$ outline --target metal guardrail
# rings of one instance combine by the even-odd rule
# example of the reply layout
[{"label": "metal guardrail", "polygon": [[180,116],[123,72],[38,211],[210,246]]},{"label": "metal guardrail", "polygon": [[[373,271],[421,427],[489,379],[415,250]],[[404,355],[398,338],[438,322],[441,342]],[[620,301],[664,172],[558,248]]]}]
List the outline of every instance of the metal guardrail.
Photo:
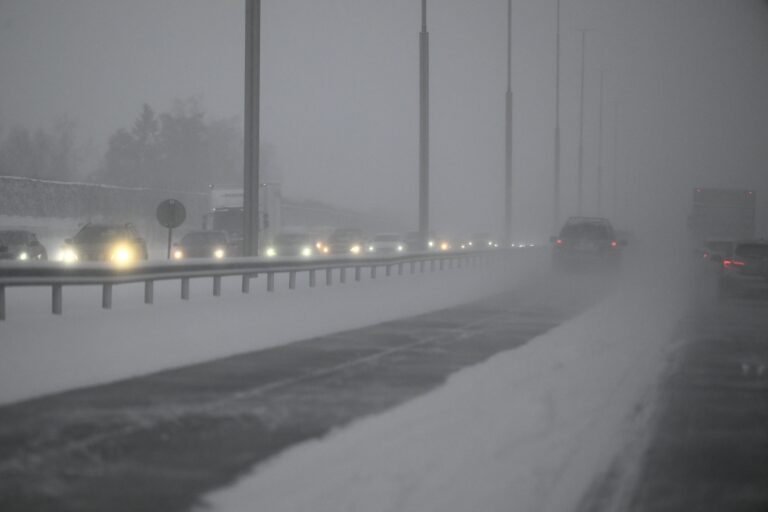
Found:
[{"label": "metal guardrail", "polygon": [[107,263],[85,263],[74,265],[38,262],[10,262],[0,264],[0,322],[6,318],[6,288],[37,286],[51,287],[52,313],[61,316],[63,309],[63,286],[93,285],[102,286],[102,309],[112,308],[112,290],[114,285],[144,282],[144,302],[151,305],[154,301],[154,282],[158,281],[179,279],[181,283],[181,300],[190,300],[190,280],[194,278],[213,278],[212,292],[214,296],[221,296],[221,278],[227,276],[242,276],[242,293],[250,293],[250,280],[264,273],[267,278],[267,290],[271,292],[275,290],[275,275],[288,273],[289,277],[289,289],[296,289],[296,273],[307,272],[309,277],[309,287],[316,287],[316,273],[325,271],[326,286],[333,284],[333,271],[338,270],[340,283],[346,283],[348,270],[354,271],[354,281],[360,281],[363,269],[369,269],[371,278],[375,278],[379,268],[385,268],[385,276],[390,276],[395,268],[399,275],[403,275],[405,266],[409,266],[409,273],[424,272],[428,263],[430,271],[464,265],[473,265],[503,251],[482,250],[478,251],[460,251],[399,255],[387,257],[357,257],[353,256],[307,260],[298,258],[267,260],[260,258],[234,258],[222,260],[205,259],[196,261],[174,262],[143,262],[131,267],[119,268]]}]

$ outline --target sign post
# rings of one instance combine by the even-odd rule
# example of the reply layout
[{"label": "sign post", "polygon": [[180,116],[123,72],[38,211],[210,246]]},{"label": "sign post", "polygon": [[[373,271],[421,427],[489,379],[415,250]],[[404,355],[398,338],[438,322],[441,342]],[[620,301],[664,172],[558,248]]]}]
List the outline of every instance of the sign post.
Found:
[{"label": "sign post", "polygon": [[186,210],[182,203],[173,199],[167,199],[159,204],[156,211],[156,216],[159,223],[168,229],[167,259],[171,259],[172,231],[173,229],[180,226],[184,221],[186,217]]}]

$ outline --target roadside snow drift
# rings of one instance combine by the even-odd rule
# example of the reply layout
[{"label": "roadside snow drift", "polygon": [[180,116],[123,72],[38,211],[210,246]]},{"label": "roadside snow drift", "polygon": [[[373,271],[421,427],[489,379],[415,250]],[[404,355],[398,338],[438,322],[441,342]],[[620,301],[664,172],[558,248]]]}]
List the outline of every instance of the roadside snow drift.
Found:
[{"label": "roadside snow drift", "polygon": [[263,510],[273,512],[431,511],[438,512],[497,511],[552,512],[573,510],[597,473],[604,471],[621,449],[638,409],[651,397],[670,346],[671,336],[685,304],[670,280],[640,279],[618,291],[597,307],[519,348],[500,354],[483,364],[457,373],[443,387],[380,416],[365,419],[320,441],[306,443],[262,466],[230,488],[208,495],[202,508],[225,512]]}]

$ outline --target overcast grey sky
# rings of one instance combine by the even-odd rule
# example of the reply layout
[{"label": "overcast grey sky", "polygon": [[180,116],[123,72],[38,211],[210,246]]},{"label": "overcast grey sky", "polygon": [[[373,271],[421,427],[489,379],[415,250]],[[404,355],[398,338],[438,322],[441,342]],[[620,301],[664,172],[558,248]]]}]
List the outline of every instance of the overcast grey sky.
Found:
[{"label": "overcast grey sky", "polygon": [[[618,134],[620,186],[619,222],[653,224],[686,212],[689,188],[699,185],[757,188],[762,205],[768,197],[766,174],[768,119],[768,8],[762,0],[562,0],[563,195],[564,213],[572,213],[576,170],[579,45],[578,27],[596,29],[588,35],[585,125],[587,201],[594,204],[599,69],[609,68],[606,84],[604,163],[612,176],[614,133]],[[262,2],[262,142],[272,145],[289,194],[353,207],[401,211],[416,222],[417,172],[419,2],[415,0],[266,0]],[[62,115],[75,122],[80,145],[90,141],[95,156],[103,153],[107,136],[133,120],[144,101],[164,111],[174,98],[197,97],[213,117],[241,116],[243,83],[243,0],[0,0],[0,126],[46,127]],[[428,2],[431,42],[432,213],[436,229],[461,232],[500,231],[502,204],[506,2],[502,0],[445,0]],[[520,234],[548,233],[551,220],[555,0],[513,0],[513,87],[515,95],[515,218]],[[613,104],[618,102],[618,130],[614,132]]]}]

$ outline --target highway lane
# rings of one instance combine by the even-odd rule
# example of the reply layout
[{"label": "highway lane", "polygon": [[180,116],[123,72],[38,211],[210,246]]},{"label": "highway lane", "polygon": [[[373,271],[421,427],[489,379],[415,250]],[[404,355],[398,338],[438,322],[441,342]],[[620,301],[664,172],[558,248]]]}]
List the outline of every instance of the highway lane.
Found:
[{"label": "highway lane", "polygon": [[596,302],[608,286],[603,279],[573,277],[555,280],[538,279],[509,292],[455,308],[234,357],[103,386],[71,392],[0,408],[0,511],[181,511],[190,509],[202,494],[227,484],[262,461],[301,441],[317,438],[360,417],[383,411],[440,385],[454,371],[484,361],[497,352],[516,348]]},{"label": "highway lane", "polygon": [[683,324],[684,343],[673,360],[661,388],[650,431],[641,434],[635,442],[639,450],[629,445],[610,472],[579,507],[580,511],[676,512],[681,511],[714,512],[768,512],[768,300],[733,300],[722,302],[696,300],[696,306]]}]

